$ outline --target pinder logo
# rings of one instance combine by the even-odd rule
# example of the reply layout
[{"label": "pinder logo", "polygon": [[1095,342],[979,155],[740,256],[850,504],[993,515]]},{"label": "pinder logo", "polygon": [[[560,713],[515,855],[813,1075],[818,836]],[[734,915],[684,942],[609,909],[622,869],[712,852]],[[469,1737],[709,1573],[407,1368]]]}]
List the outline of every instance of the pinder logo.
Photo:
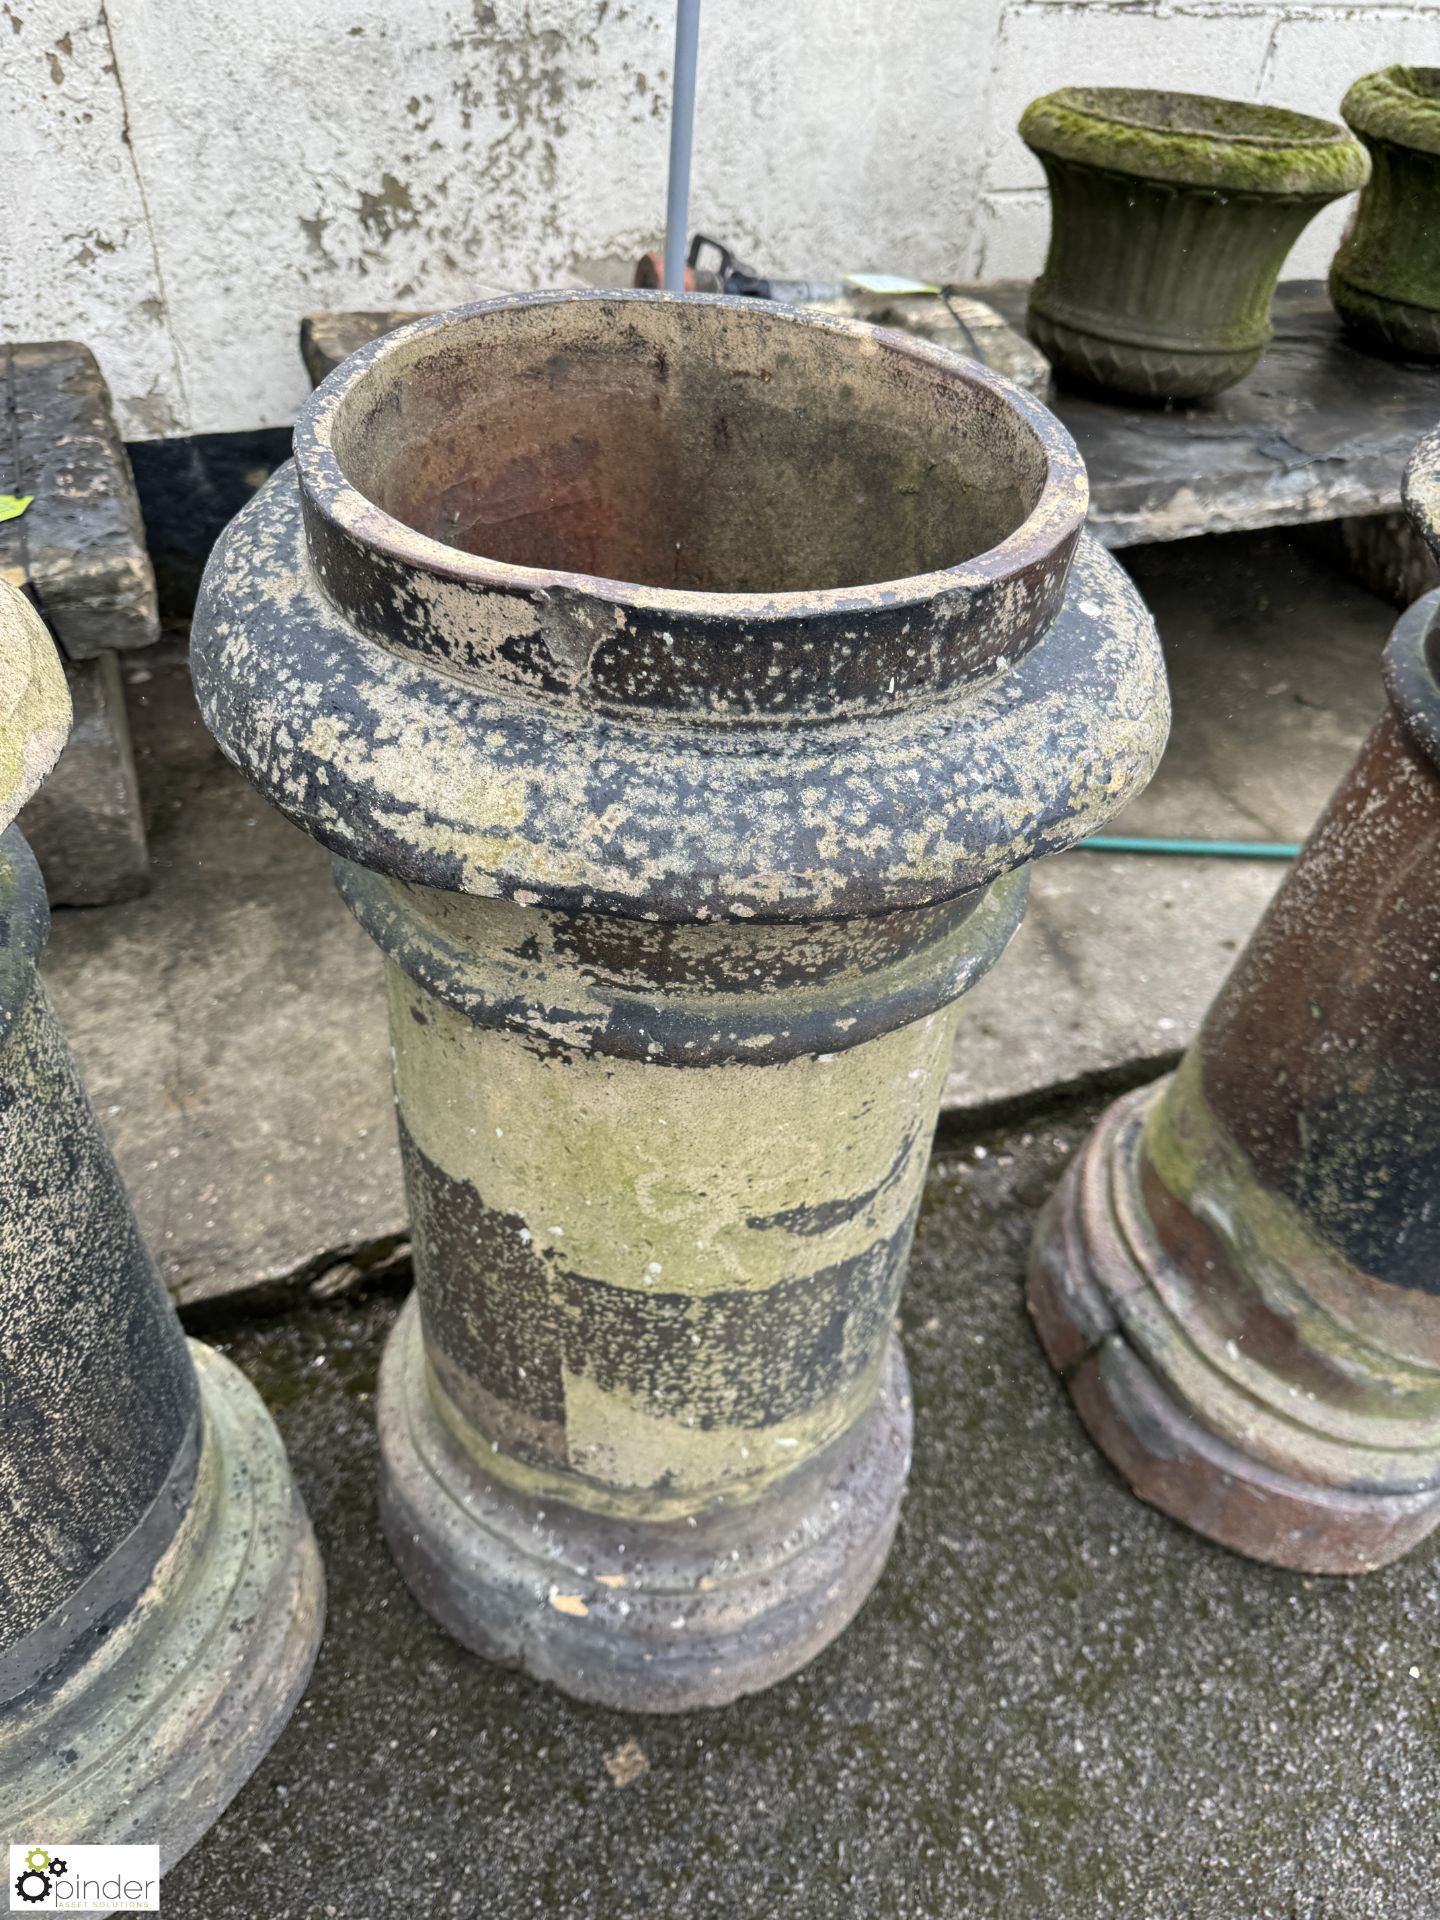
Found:
[{"label": "pinder logo", "polygon": [[159,1911],[160,1878],[158,1845],[57,1847],[20,1844],[10,1845],[10,1912],[116,1912]]}]

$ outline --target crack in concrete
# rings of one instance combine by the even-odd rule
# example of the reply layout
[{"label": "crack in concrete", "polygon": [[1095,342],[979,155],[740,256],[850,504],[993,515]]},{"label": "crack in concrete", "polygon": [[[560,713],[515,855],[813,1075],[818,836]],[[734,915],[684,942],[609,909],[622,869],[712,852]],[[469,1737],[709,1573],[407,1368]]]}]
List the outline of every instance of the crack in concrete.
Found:
[{"label": "crack in concrete", "polygon": [[129,102],[108,10],[108,0],[99,0],[98,21],[104,32],[121,111],[121,137],[127,151],[143,216],[161,312],[161,319],[169,345],[174,378],[184,420],[176,421],[174,431],[188,434],[192,427],[192,413],[179,344],[171,322],[171,311],[154,220],[132,132]]},{"label": "crack in concrete", "polygon": [[247,1324],[259,1314],[284,1312],[306,1303],[331,1303],[356,1297],[363,1289],[407,1291],[413,1278],[410,1233],[403,1230],[362,1237],[321,1251],[282,1274],[265,1276],[235,1290],[186,1301],[183,1297],[184,1282],[169,1289],[188,1332],[210,1338],[230,1327]]}]

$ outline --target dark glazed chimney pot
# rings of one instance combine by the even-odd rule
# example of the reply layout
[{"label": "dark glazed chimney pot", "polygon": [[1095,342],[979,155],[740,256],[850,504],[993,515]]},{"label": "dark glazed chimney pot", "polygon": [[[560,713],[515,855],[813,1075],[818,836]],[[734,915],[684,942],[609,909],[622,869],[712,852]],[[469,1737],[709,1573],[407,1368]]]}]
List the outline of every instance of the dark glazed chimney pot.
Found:
[{"label": "dark glazed chimney pot", "polygon": [[[1440,770],[1440,594],[1430,593],[1403,615],[1386,647],[1384,674],[1389,703],[1237,963],[1174,1078],[1118,1102],[1102,1119],[1043,1215],[1033,1247],[1029,1302],[1042,1340],[1095,1440],[1142,1497],[1227,1547],[1304,1571],[1350,1573],[1385,1565],[1430,1531],[1440,1514]],[[1433,548],[1440,542],[1440,434],[1420,443],[1406,476],[1406,505]]]},{"label": "dark glazed chimney pot", "polygon": [[791,1673],[842,1628],[883,1567],[908,1466],[911,1404],[893,1320],[960,995],[1002,950],[1024,907],[1024,863],[1089,831],[1149,775],[1165,738],[1164,674],[1150,621],[1118,569],[1083,532],[1085,477],[1070,437],[1039,404],[981,368],[901,336],[756,303],[633,292],[498,301],[414,324],[353,356],[315,393],[296,427],[296,459],[235,522],[212,559],[196,618],[193,665],[202,711],[225,750],[272,800],[335,854],[340,890],[387,957],[398,1112],[415,1237],[417,1290],[388,1350],[380,1394],[384,1525],[421,1601],[466,1644],[602,1702],[661,1711],[722,1702]]},{"label": "dark glazed chimney pot", "polygon": [[225,1359],[187,1341],[142,1243],[116,1167],[35,970],[50,924],[42,879],[12,817],[57,758],[69,725],[65,679],[49,636],[26,600],[0,584],[0,1367],[4,1381],[0,1457],[0,1801],[10,1842],[158,1843],[163,1870],[211,1825],[281,1731],[307,1678],[322,1624],[323,1586],[318,1555],[274,1426],[254,1391]]}]

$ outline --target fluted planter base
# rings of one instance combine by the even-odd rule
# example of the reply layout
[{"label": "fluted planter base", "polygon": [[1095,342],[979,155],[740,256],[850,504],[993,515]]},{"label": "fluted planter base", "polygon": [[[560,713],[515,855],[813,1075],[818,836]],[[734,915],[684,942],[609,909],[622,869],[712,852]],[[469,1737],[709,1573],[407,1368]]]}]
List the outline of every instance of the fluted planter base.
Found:
[{"label": "fluted planter base", "polygon": [[1027,330],[1032,341],[1071,385],[1157,402],[1190,400],[1212,396],[1242,379],[1261,359],[1269,338],[1240,348],[1188,348],[1152,340],[1127,341],[1110,332],[1092,331],[1056,316],[1032,297],[1027,316]]},{"label": "fluted planter base", "polygon": [[910,1458],[912,1418],[908,1377],[897,1341],[890,1339],[881,1389],[859,1422],[828,1449],[761,1496],[668,1521],[623,1521],[505,1484],[446,1416],[425,1357],[417,1300],[412,1296],[390,1338],[381,1372],[377,1409],[382,1461],[381,1512],[386,1539],[411,1589],[429,1613],[467,1648],[598,1704],[638,1711],[675,1712],[718,1706],[771,1685],[802,1667],[845,1627],[877,1581],[892,1542]]},{"label": "fluted planter base", "polygon": [[[1304,1572],[1348,1574],[1371,1570],[1402,1556],[1440,1521],[1440,1486],[1399,1492],[1300,1478],[1231,1443],[1182,1406],[1147,1358],[1144,1345],[1159,1342],[1193,1398],[1226,1396],[1226,1385],[1167,1312],[1164,1297],[1172,1285],[1185,1286],[1150,1225],[1138,1182],[1145,1114],[1169,1081],[1121,1099],[1107,1111],[1045,1208],[1033,1244],[1026,1302],[1049,1361],[1063,1379],[1092,1438],[1140,1498],[1207,1537],[1251,1557]],[[1266,1418],[1255,1408],[1257,1430]]]},{"label": "fluted planter base", "polygon": [[1330,296],[1349,333],[1368,350],[1387,357],[1428,361],[1440,360],[1440,310],[1378,294],[1351,283],[1337,268],[1332,268],[1329,281]]},{"label": "fluted planter base", "polygon": [[[317,1649],[323,1618],[323,1574],[310,1524],[298,1499],[278,1433],[259,1396],[230,1361],[192,1342],[200,1389],[203,1431],[193,1502],[138,1601],[113,1629],[92,1596],[125,1580],[108,1562],[76,1595],[0,1660],[0,1692],[26,1667],[22,1688],[0,1707],[0,1798],[11,1835],[53,1844],[159,1843],[162,1871],[184,1854],[215,1821],[277,1739],[305,1686]],[[111,1559],[145,1553],[145,1520]],[[47,1666],[37,1676],[35,1651],[42,1644]]]}]

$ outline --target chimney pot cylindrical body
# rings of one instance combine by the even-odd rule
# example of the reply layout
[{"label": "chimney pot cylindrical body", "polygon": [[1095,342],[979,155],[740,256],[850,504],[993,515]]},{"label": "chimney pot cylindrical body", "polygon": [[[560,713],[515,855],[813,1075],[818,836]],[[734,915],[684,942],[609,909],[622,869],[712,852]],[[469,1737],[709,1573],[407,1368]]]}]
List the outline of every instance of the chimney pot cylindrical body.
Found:
[{"label": "chimney pot cylindrical body", "polygon": [[8,1517],[0,1536],[0,1798],[12,1838],[72,1844],[157,1843],[163,1869],[199,1838],[247,1778],[284,1725],[307,1676],[321,1628],[322,1583],[317,1553],[276,1432],[258,1397],[228,1361],[187,1341],[141,1239],[114,1161],[36,971],[50,921],[40,873],[12,818],[64,745],[68,702],[57,654],[37,616],[13,590],[0,585],[0,1342],[5,1384],[0,1440],[0,1495]]},{"label": "chimney pot cylindrical body", "polygon": [[[1435,990],[1440,925],[1440,595],[1427,595],[1402,616],[1385,651],[1389,710],[1375,726],[1231,973],[1175,1076],[1112,1106],[1072,1166],[1037,1229],[1030,1280],[1030,1311],[1092,1434],[1141,1496],[1204,1533],[1251,1556],[1308,1571],[1358,1572],[1395,1559],[1440,1520],[1440,1209],[1440,1005]],[[1436,546],[1440,435],[1421,443],[1406,478],[1411,516]]]},{"label": "chimney pot cylindrical body", "polygon": [[1072,442],[1044,408],[985,370],[898,335],[741,301],[633,293],[527,296],[421,321],[352,356],[313,396],[296,429],[296,461],[236,521],[211,559],[192,654],[202,711],[226,751],[280,807],[333,852],[341,893],[387,957],[396,1089],[418,1278],[381,1376],[382,1506],[390,1544],[422,1601],[466,1643],[601,1701],[666,1710],[722,1701],[789,1673],[840,1630],[884,1565],[909,1458],[909,1392],[892,1324],[961,993],[994,960],[1021,917],[1027,859],[1086,833],[1148,775],[1165,737],[1165,686],[1152,626],[1118,570],[1083,533],[1085,478]]}]

